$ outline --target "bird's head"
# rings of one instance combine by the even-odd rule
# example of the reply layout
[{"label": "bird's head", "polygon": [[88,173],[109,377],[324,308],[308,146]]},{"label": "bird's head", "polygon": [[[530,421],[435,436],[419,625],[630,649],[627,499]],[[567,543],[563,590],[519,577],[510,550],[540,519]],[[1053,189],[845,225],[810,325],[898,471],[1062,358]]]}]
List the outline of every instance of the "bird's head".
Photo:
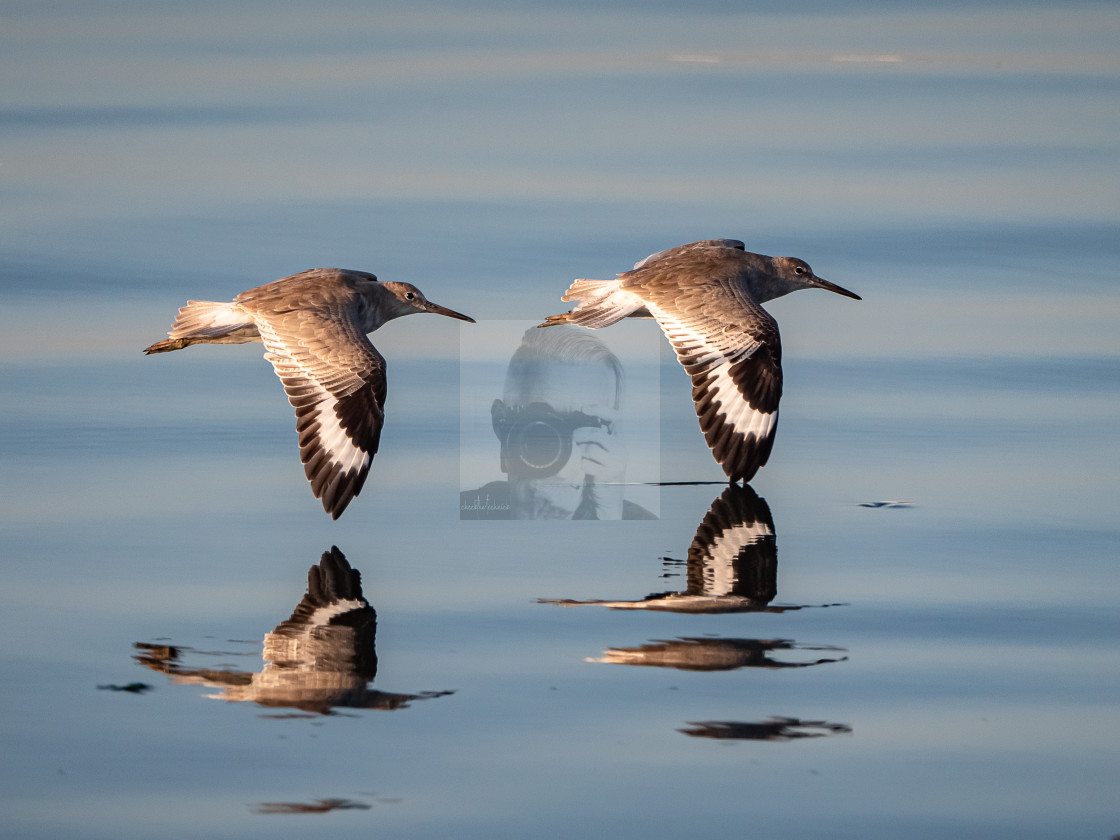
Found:
[{"label": "bird's head", "polygon": [[776,257],[771,261],[778,279],[777,294],[773,294],[770,299],[801,289],[820,288],[858,300],[862,299],[859,295],[816,276],[809,265],[801,259],[789,257]]},{"label": "bird's head", "polygon": [[385,303],[388,319],[416,313],[428,313],[437,314],[474,323],[474,319],[470,317],[434,303],[430,302],[418,288],[409,283],[390,281],[386,281],[379,284],[390,293]]}]

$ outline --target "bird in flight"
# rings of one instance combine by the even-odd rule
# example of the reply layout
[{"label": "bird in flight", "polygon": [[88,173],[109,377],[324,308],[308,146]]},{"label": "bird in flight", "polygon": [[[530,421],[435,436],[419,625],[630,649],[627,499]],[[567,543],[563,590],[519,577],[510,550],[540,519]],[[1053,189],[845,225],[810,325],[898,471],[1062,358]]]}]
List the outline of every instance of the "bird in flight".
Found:
[{"label": "bird in flight", "polygon": [[627,317],[654,318],[674,348],[678,360],[692,379],[695,409],[708,446],[731,482],[748,482],[769,458],[776,430],[782,386],[781,347],[777,324],[760,304],[800,289],[820,288],[859,300],[860,296],[816,276],[808,264],[798,258],[766,256],[745,251],[745,243],[729,238],[694,242],[652,254],[612,280],[576,279],[561,300],[577,303],[571,311],[549,317],[540,327],[569,323],[599,329]]},{"label": "bird in flight", "polygon": [[434,313],[474,323],[470,317],[428,301],[420,290],[408,283],[377,280],[372,273],[335,268],[315,268],[243,292],[231,302],[190,301],[180,309],[167,339],[145,348],[145,354],[169,352],[200,343],[227,344],[263,342],[265,355],[279,377],[296,414],[301,461],[313,492],[333,519],[337,519],[363,486],[378,445],[383,424],[386,389],[386,361],[366,336],[390,320],[415,313]]}]

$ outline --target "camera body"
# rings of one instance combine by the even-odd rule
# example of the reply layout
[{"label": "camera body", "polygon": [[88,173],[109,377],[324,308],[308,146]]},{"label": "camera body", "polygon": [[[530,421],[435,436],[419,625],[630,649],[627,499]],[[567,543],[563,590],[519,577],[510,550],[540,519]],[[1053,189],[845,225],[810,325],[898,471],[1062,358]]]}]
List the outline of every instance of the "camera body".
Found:
[{"label": "camera body", "polygon": [[536,402],[524,406],[508,407],[497,399],[492,406],[493,426],[501,445],[501,469],[512,478],[544,478],[556,475],[568,462],[572,454],[574,430],[586,427],[607,428],[609,433],[613,433],[613,423],[602,418],[580,412],[559,413],[546,403]]}]

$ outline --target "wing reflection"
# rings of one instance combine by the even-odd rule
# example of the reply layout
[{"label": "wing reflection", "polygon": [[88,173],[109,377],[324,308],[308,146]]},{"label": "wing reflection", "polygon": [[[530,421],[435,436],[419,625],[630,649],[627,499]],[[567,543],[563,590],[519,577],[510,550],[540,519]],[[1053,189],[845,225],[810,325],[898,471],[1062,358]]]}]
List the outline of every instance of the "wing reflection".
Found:
[{"label": "wing reflection", "polygon": [[[805,607],[770,605],[777,593],[777,555],[775,530],[769,506],[747,485],[730,485],[715,499],[697,529],[687,555],[686,590],[653,594],[639,601],[540,599],[540,603],[568,606],[597,605],[613,609],[650,610],[691,614],[708,614],[754,612],[781,613]],[[637,646],[608,648],[601,657],[588,658],[587,662],[676,669],[697,672],[717,672],[748,668],[774,670],[797,669],[847,661],[847,655],[819,656],[803,653],[823,651],[845,653],[845,648],[822,645],[807,645],[781,638],[757,639],[704,636],[651,641]],[[681,732],[694,737],[782,741],[852,732],[848,725],[773,716],[761,722],[714,721],[689,723]]]},{"label": "wing reflection", "polygon": [[778,651],[808,650],[813,651],[843,651],[838,647],[799,645],[788,639],[745,639],[705,637],[701,638],[683,638],[671,641],[656,641],[637,647],[615,647],[608,649],[602,658],[592,658],[587,661],[615,664],[663,667],[695,671],[724,671],[747,667],[772,669],[799,668],[843,661],[848,657],[820,658],[807,661],[778,660],[773,655]]},{"label": "wing reflection", "polygon": [[142,652],[134,657],[148,668],[168,675],[175,684],[204,685],[222,690],[207,697],[329,715],[335,707],[391,710],[406,707],[410,701],[446,695],[451,691],[410,694],[394,694],[373,690],[368,686],[377,673],[377,658],[375,650],[376,614],[363,595],[359,570],[352,568],[341,551],[333,546],[308,573],[307,591],[290,617],[265,636],[263,652],[264,666],[260,672],[185,667],[181,661],[186,653],[208,654],[178,646],[135,643],[135,647]]},{"label": "wing reflection", "polygon": [[343,799],[320,799],[312,803],[280,802],[268,802],[262,803],[255,809],[258,814],[310,814],[327,813],[337,810],[369,810],[372,806],[367,804]]},{"label": "wing reflection", "polygon": [[794,718],[773,717],[761,722],[728,722],[722,721],[690,722],[687,729],[677,730],[689,736],[719,739],[774,741],[786,741],[805,738],[815,738],[838,734],[849,734],[853,731],[850,726],[819,721],[804,721]]},{"label": "wing reflection", "polygon": [[606,600],[543,599],[539,602],[563,606],[597,605],[615,609],[638,609],[687,613],[784,612],[804,608],[791,605],[770,605],[777,592],[777,556],[775,528],[768,504],[749,487],[731,484],[714,501],[698,527],[687,555],[686,590],[651,594],[638,601]]}]

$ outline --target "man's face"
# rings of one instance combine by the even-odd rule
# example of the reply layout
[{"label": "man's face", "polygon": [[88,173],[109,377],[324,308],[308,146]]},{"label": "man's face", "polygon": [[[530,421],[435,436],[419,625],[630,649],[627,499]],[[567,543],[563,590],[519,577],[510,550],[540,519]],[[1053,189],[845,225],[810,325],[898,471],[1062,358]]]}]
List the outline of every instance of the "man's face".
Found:
[{"label": "man's face", "polygon": [[[609,456],[611,448],[611,430],[617,414],[613,407],[616,391],[614,374],[606,365],[543,363],[534,367],[531,376],[508,382],[503,401],[494,406],[495,431],[503,442],[504,468],[509,476],[512,506],[525,518],[570,518],[581,502],[588,479],[607,480],[603,470],[617,471]],[[557,469],[533,470],[533,460],[543,464],[551,457],[549,434],[565,436],[564,445],[570,444],[570,454]],[[533,440],[514,440],[524,430],[524,438],[536,433],[541,455],[532,454],[522,459],[516,446],[533,446]],[[513,427],[499,422],[499,415],[514,423],[520,418],[538,418],[536,430],[523,424]],[[546,406],[554,420],[539,410]]]}]

